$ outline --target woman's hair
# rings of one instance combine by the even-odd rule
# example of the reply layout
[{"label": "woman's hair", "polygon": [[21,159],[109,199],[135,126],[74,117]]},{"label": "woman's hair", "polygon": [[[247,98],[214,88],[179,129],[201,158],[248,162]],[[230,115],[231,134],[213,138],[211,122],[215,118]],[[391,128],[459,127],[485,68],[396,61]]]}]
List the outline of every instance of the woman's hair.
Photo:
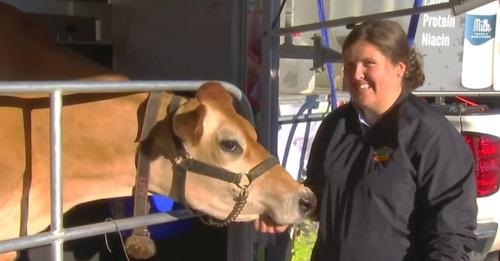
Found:
[{"label": "woman's hair", "polygon": [[406,64],[406,71],[403,78],[403,82],[405,87],[413,90],[422,85],[425,79],[423,68],[421,55],[416,52],[415,49],[409,47],[407,36],[399,23],[388,20],[371,20],[357,25],[355,25],[343,44],[342,49],[343,53],[355,43],[361,41],[365,41],[375,46],[382,54],[391,59],[392,63],[402,62]]}]

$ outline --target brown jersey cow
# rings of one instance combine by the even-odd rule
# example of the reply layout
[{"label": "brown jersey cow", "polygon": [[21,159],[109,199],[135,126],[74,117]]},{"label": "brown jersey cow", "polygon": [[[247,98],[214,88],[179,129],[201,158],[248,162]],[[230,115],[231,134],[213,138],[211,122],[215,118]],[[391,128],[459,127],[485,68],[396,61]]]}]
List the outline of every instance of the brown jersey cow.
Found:
[{"label": "brown jersey cow", "polygon": [[[237,185],[188,170],[180,183],[174,172],[175,157],[180,155],[173,141],[179,138],[184,149],[195,159],[237,173],[246,173],[271,156],[257,141],[257,135],[252,125],[233,109],[232,98],[219,83],[210,82],[203,85],[193,98],[184,98],[174,113],[168,111],[173,95],[167,93],[161,100],[159,113],[153,127],[146,140],[150,146],[150,191],[166,195],[183,202],[191,208],[218,219],[225,219],[235,206],[234,199],[242,189]],[[100,99],[80,104],[77,98],[63,109],[62,165],[63,179],[63,212],[81,203],[101,199],[130,195],[135,182],[137,149],[140,143],[136,142],[141,120],[137,117],[140,106],[147,98],[147,93],[133,93],[110,99]],[[0,189],[0,240],[12,238],[19,236],[21,199],[24,172],[31,171],[32,177],[29,200],[28,234],[37,233],[50,224],[50,114],[48,106],[33,106],[33,101],[44,95],[10,95],[0,94],[0,174],[2,178]],[[70,51],[62,49],[43,30],[30,20],[28,16],[8,5],[0,3],[0,80],[62,80],[75,79],[126,80],[126,77],[103,68]],[[294,181],[281,165],[273,165],[248,186],[248,200],[234,221],[252,221],[263,215],[272,218],[277,224],[288,224],[300,222],[314,208],[315,198],[311,191]],[[0,260],[11,260],[15,254],[7,253],[0,256]],[[85,93],[75,97],[85,97]]]}]

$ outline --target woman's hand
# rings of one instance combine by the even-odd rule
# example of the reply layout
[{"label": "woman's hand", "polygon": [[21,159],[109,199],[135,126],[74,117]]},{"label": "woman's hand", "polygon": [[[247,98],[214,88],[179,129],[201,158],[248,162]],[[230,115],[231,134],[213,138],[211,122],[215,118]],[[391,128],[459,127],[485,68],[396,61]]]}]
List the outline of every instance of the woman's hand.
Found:
[{"label": "woman's hand", "polygon": [[289,225],[278,225],[268,218],[262,218],[262,217],[254,221],[254,228],[259,232],[264,233],[268,233],[273,234],[286,232],[289,227]]}]

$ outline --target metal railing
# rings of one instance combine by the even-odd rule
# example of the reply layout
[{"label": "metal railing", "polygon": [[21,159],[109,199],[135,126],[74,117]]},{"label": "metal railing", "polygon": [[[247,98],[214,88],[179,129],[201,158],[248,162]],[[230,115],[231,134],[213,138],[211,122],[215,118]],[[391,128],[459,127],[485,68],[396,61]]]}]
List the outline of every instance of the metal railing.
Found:
[{"label": "metal railing", "polygon": [[[51,244],[51,260],[56,261],[63,260],[63,243],[67,241],[129,229],[140,226],[144,226],[174,221],[194,217],[187,210],[174,211],[169,214],[163,213],[151,214],[146,216],[127,218],[87,225],[68,228],[64,228],[62,222],[63,215],[62,206],[62,197],[63,193],[61,161],[63,153],[61,143],[62,131],[61,127],[62,119],[62,98],[64,93],[100,93],[123,92],[170,91],[195,91],[206,81],[122,81],[118,82],[98,81],[11,81],[7,82],[0,82],[0,95],[26,93],[50,93],[51,137],[51,225],[50,231],[28,236],[4,240],[0,241],[0,253]],[[240,113],[253,123],[253,115],[248,101],[238,88],[228,82],[220,82],[233,96],[237,101]]]}]

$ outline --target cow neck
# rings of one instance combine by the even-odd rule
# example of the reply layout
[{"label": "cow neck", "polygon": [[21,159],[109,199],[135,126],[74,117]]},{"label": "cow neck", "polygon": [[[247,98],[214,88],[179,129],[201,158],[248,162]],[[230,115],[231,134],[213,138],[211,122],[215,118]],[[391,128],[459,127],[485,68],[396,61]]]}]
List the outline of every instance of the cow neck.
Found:
[{"label": "cow neck", "polygon": [[[23,183],[20,207],[21,217],[19,235],[24,236],[28,235],[29,198],[32,180],[31,145],[32,141],[31,124],[31,112],[36,109],[46,108],[50,108],[50,97],[24,97],[4,95],[0,95],[0,105],[9,107],[20,108],[23,112],[23,120],[25,140],[25,155],[26,161],[25,170],[23,176]],[[63,96],[63,106],[67,106],[92,102],[116,98],[131,95],[134,93],[75,93],[73,94],[68,94]]]}]

